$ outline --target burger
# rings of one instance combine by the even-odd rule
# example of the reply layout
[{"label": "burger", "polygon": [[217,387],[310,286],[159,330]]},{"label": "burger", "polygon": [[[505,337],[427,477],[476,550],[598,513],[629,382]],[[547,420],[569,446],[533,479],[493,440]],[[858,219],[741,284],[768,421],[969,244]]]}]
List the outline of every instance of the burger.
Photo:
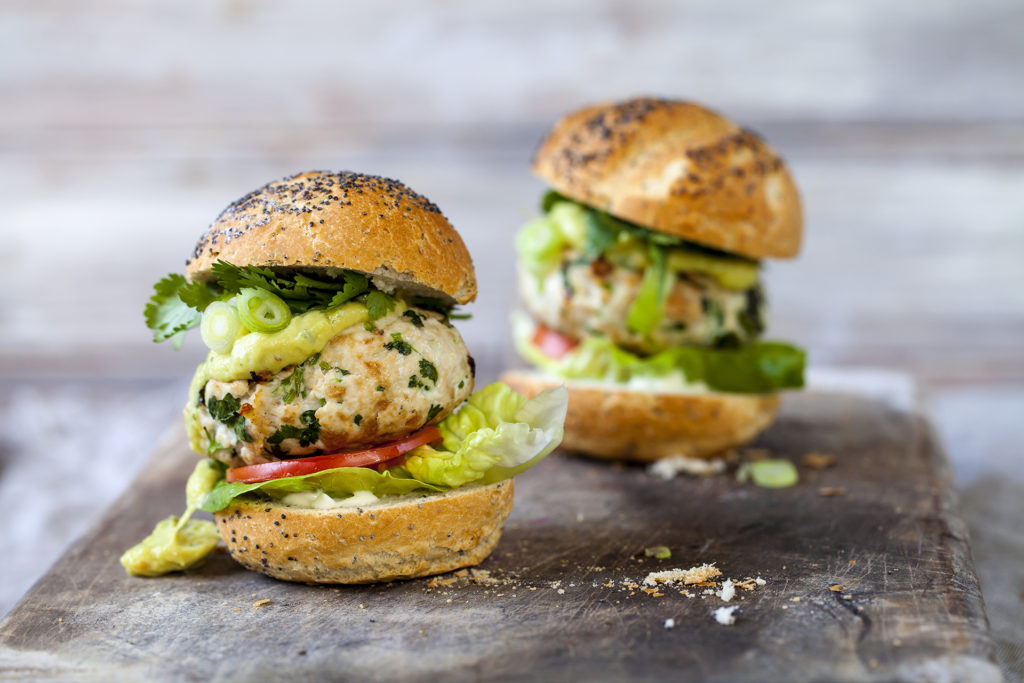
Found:
[{"label": "burger", "polygon": [[[229,205],[200,239],[182,274],[172,274],[158,282],[144,314],[156,341],[179,343],[187,330],[198,327],[209,352],[191,382],[184,414],[190,447],[202,457],[188,482],[186,514],[164,520],[149,537],[121,559],[130,574],[158,574],[193,565],[222,539],[233,558],[247,567],[279,579],[312,583],[358,583],[424,576],[480,563],[496,546],[513,500],[512,477],[535,464],[559,445],[568,398],[563,388],[527,400],[499,382],[474,392],[475,364],[452,320],[461,317],[454,308],[475,299],[477,287],[471,258],[461,238],[436,205],[397,181],[358,172],[306,172],[267,184]],[[214,513],[214,523],[188,519],[196,508]]]},{"label": "burger", "polygon": [[651,461],[672,456],[710,457],[749,441],[773,421],[779,402],[778,391],[802,387],[805,353],[788,343],[761,340],[767,325],[767,302],[761,276],[764,259],[794,257],[800,249],[802,226],[800,197],[785,164],[760,137],[698,104],[661,99],[642,98],[584,108],[561,119],[542,142],[533,159],[533,171],[551,186],[541,201],[542,215],[526,224],[517,236],[519,287],[524,313],[513,320],[517,350],[535,368],[508,372],[502,379],[528,396],[565,383],[571,393],[563,447],[599,458]]}]

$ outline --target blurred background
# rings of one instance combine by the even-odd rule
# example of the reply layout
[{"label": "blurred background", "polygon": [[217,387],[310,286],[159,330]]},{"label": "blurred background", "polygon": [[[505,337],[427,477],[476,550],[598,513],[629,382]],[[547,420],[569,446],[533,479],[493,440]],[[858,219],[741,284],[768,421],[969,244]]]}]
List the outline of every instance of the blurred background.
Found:
[{"label": "blurred background", "polygon": [[1024,413],[1024,4],[1017,0],[936,0],[926,3],[860,2],[448,1],[368,3],[237,0],[128,2],[4,0],[0,7],[0,250],[4,265],[0,290],[0,552],[5,558],[0,613],[5,613],[73,538],[83,532],[143,466],[157,437],[176,425],[187,382],[204,349],[195,334],[180,352],[152,343],[141,316],[153,283],[168,272],[180,272],[197,237],[228,202],[274,178],[312,168],[351,169],[399,178],[437,203],[463,235],[476,261],[481,295],[461,328],[488,381],[510,361],[506,316],[515,303],[511,246],[517,226],[534,213],[543,185],[527,169],[532,150],[557,116],[586,103],[645,94],[698,100],[761,132],[787,159],[803,192],[806,245],[800,259],[768,265],[773,335],[807,346],[814,368],[870,368],[908,373],[951,455],[996,636],[1006,657],[1020,657],[1024,633],[1024,454],[1017,432]]}]

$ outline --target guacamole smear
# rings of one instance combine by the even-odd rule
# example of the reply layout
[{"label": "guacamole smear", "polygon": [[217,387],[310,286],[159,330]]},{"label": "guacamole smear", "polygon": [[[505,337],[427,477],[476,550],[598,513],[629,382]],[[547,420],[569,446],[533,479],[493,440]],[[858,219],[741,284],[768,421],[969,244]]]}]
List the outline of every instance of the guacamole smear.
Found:
[{"label": "guacamole smear", "polygon": [[211,460],[203,460],[197,464],[186,485],[186,510],[180,518],[172,515],[158,523],[152,533],[121,556],[120,562],[130,576],[159,576],[175,571],[181,571],[196,565],[212,551],[221,538],[214,524],[208,521],[190,520],[191,516],[206,497],[222,474],[222,468]]}]

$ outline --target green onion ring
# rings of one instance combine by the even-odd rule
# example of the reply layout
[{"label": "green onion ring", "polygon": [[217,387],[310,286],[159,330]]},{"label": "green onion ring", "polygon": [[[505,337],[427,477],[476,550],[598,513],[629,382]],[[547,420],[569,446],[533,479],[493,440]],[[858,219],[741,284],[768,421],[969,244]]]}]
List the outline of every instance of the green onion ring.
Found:
[{"label": "green onion ring", "polygon": [[203,313],[200,330],[203,341],[210,349],[218,353],[227,353],[232,347],[235,340],[240,336],[246,333],[235,307],[226,302],[216,301],[209,304]]},{"label": "green onion ring", "polygon": [[266,290],[258,288],[242,288],[235,300],[239,316],[242,322],[249,330],[262,333],[270,333],[282,330],[290,323],[292,315],[288,306],[281,298]]}]

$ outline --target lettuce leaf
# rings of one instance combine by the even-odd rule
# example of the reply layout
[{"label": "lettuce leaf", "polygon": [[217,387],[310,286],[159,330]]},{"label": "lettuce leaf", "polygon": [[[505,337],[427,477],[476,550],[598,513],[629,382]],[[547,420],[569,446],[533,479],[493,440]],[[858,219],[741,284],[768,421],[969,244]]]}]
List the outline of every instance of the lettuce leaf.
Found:
[{"label": "lettuce leaf", "polygon": [[561,442],[568,401],[568,392],[564,387],[548,390],[529,401],[502,383],[494,383],[471,396],[459,411],[440,423],[443,440],[442,451],[424,445],[411,452],[404,466],[418,480],[454,487],[473,482],[488,484],[509,478],[527,470],[551,452]]},{"label": "lettuce leaf", "polygon": [[227,506],[235,497],[258,490],[272,497],[279,498],[289,493],[321,490],[335,498],[343,498],[357,491],[369,491],[379,497],[387,495],[401,495],[417,491],[441,491],[445,488],[410,478],[401,467],[381,472],[361,466],[328,470],[308,475],[281,478],[265,482],[249,484],[239,482],[229,483],[221,478],[199,508],[209,512],[216,512]]},{"label": "lettuce leaf", "polygon": [[277,498],[299,491],[322,491],[333,498],[344,498],[358,491],[369,491],[378,497],[416,492],[440,492],[469,483],[490,484],[510,478],[530,468],[551,452],[561,441],[569,394],[563,386],[544,392],[529,401],[502,383],[494,383],[471,395],[462,407],[439,424],[443,440],[438,450],[424,445],[408,453],[405,464],[380,472],[364,467],[338,468],[312,474],[278,479],[254,484],[218,482],[200,506],[204,511],[215,512],[224,508],[236,497],[255,491]]},{"label": "lettuce leaf", "polygon": [[718,349],[690,346],[672,348],[647,357],[642,357],[620,348],[606,337],[594,335],[588,337],[561,359],[554,359],[546,355],[532,343],[532,323],[524,316],[519,316],[514,320],[515,340],[518,351],[525,359],[547,373],[568,379],[587,379],[620,383],[655,380],[670,381],[677,380],[678,385],[701,383],[716,391],[739,393],[765,393],[802,387],[804,383],[805,351],[784,342],[758,341],[733,349]]}]

